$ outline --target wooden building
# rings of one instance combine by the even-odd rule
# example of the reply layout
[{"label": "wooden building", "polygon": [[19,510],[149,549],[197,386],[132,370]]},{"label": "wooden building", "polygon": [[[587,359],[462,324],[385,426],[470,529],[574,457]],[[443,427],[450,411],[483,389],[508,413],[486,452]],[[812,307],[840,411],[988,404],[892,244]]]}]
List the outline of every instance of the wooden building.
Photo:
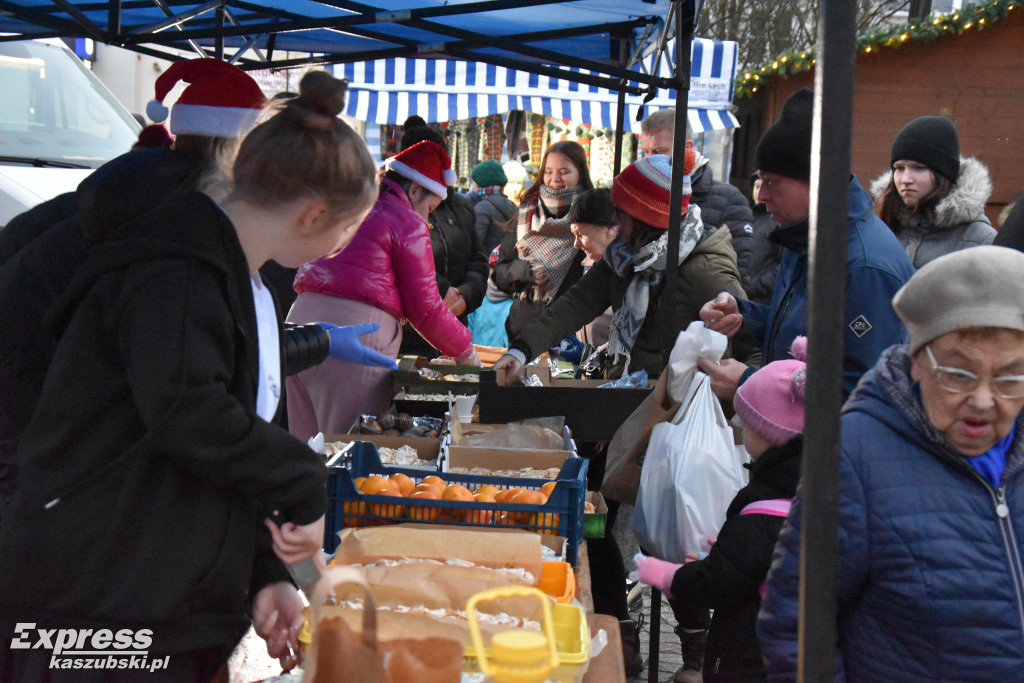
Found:
[{"label": "wooden building", "polygon": [[[1004,17],[979,31],[976,24],[965,30],[920,42],[910,39],[893,46],[881,46],[858,54],[852,144],[852,169],[864,187],[889,167],[891,142],[902,126],[917,116],[939,114],[952,118],[959,131],[962,155],[976,157],[988,166],[994,186],[986,212],[995,227],[1000,211],[1024,189],[1024,8],[1019,4]],[[786,97],[801,87],[814,87],[814,70],[772,79],[768,87],[760,87],[751,97],[737,98],[739,128],[734,148],[732,181],[740,188],[749,188],[748,175],[754,171],[754,149],[762,131],[776,119]]]}]

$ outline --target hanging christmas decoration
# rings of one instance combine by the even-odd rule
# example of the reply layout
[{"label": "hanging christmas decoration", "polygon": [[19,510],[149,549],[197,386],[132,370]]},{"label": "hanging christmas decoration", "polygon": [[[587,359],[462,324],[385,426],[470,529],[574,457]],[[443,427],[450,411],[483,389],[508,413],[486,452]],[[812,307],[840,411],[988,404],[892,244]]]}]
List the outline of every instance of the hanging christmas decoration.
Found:
[{"label": "hanging christmas decoration", "polygon": [[[968,4],[958,11],[917,20],[909,24],[876,29],[860,35],[857,41],[859,53],[866,54],[886,48],[897,48],[909,42],[926,42],[945,35],[960,34],[972,30],[981,30],[1021,8],[1021,0],[995,0],[985,4]],[[816,63],[813,46],[799,51],[792,50],[779,55],[771,62],[743,74],[742,80],[735,85],[735,98],[748,97],[754,93],[771,78],[782,77],[810,70]]]}]

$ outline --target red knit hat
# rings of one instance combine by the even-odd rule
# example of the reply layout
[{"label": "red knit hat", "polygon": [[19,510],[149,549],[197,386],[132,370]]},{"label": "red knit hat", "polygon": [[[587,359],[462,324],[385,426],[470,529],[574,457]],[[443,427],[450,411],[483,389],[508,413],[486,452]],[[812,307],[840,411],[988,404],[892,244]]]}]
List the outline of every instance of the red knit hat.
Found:
[{"label": "red knit hat", "polygon": [[[612,200],[617,208],[652,227],[667,229],[669,222],[669,208],[671,184],[671,160],[667,155],[657,154],[644,157],[626,167],[614,180],[611,192]],[[682,205],[681,216],[687,212],[691,192],[690,175],[684,175],[682,191]]]},{"label": "red knit hat", "polygon": [[171,147],[173,142],[173,138],[163,124],[156,123],[150,124],[143,128],[138,137],[136,147],[142,148],[161,147]]},{"label": "red knit hat", "polygon": [[447,187],[455,184],[459,176],[451,169],[452,162],[447,150],[441,145],[431,141],[422,141],[403,150],[385,162],[385,168],[395,172],[417,183],[443,199],[447,198]]},{"label": "red knit hat", "polygon": [[795,338],[790,350],[795,360],[779,360],[770,363],[753,374],[738,388],[733,400],[733,407],[746,426],[774,445],[781,446],[796,436],[803,433],[805,412],[804,395],[806,383],[806,337]]},{"label": "red knit hat", "polygon": [[169,111],[162,103],[179,80],[190,84],[174,104],[171,119],[171,132],[176,135],[185,134],[213,137],[240,137],[255,123],[266,100],[257,83],[247,74],[237,67],[221,60],[212,58],[177,61],[158,77],[155,86],[156,99],[149,102],[146,109],[150,119],[159,124],[167,118]]}]

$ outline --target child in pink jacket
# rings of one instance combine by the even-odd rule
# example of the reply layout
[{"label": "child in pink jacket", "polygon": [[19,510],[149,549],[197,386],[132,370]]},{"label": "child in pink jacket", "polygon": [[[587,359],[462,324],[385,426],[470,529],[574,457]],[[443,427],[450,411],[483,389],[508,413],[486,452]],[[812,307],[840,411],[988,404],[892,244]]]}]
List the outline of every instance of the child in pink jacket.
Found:
[{"label": "child in pink jacket", "polygon": [[[468,330],[448,309],[438,291],[426,217],[447,195],[447,187],[456,180],[447,151],[435,142],[425,141],[407,148],[386,162],[378,199],[347,248],[299,267],[294,286],[298,296],[287,319],[294,323],[324,321],[342,325],[379,322],[379,330],[363,338],[366,345],[393,357],[401,344],[403,322],[408,321],[432,346],[461,363],[480,365]],[[289,429],[300,438],[308,438],[319,432],[346,433],[361,413],[380,414],[388,410],[392,401],[392,383],[389,370],[330,359],[322,364],[287,379]]]}]

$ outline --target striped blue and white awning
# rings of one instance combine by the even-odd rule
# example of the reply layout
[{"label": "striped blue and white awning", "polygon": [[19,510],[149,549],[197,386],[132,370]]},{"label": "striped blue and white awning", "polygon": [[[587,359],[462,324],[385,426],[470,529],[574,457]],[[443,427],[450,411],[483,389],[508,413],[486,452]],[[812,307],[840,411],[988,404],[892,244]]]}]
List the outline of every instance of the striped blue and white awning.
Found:
[{"label": "striped blue and white awning", "polygon": [[[572,81],[482,63],[448,60],[395,58],[334,66],[335,75],[349,79],[350,89],[345,115],[367,122],[399,124],[414,112],[429,121],[447,121],[522,110],[601,127],[614,127],[616,120],[618,94],[613,91]],[[691,82],[688,117],[693,132],[739,127],[738,122],[729,110],[737,67],[737,46],[736,42],[694,39],[691,54]],[[660,89],[646,107],[647,112],[675,105],[675,90]],[[635,112],[643,100],[643,96],[627,96],[625,120],[635,133],[640,131]],[[665,55],[658,66],[660,76],[672,76],[672,65]],[[650,73],[655,67],[653,56],[644,60],[644,70]],[[584,70],[564,68],[568,71],[588,73]]]}]

